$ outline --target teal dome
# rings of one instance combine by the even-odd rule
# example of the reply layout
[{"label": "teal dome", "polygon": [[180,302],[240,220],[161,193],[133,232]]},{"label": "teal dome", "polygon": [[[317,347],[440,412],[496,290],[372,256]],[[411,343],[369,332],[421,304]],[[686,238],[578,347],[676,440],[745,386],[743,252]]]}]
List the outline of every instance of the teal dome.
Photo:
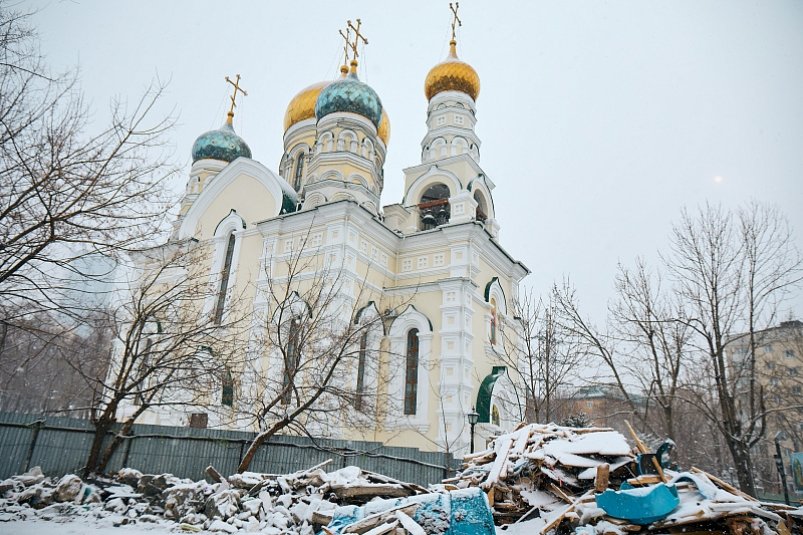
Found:
[{"label": "teal dome", "polygon": [[323,89],[317,99],[315,107],[315,115],[318,120],[332,113],[343,112],[355,113],[367,118],[378,128],[382,117],[382,104],[376,92],[369,86],[358,79],[357,74],[353,72],[344,78],[334,81]]},{"label": "teal dome", "polygon": [[192,157],[193,163],[202,159],[211,159],[231,162],[239,157],[251,158],[251,150],[242,138],[236,134],[231,124],[227,122],[219,129],[206,132],[197,138],[192,147]]}]

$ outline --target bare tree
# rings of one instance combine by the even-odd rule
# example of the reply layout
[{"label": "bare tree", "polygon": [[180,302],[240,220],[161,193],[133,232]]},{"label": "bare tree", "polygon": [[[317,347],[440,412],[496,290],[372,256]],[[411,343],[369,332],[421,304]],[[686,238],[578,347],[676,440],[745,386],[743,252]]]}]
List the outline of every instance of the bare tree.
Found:
[{"label": "bare tree", "polygon": [[603,329],[583,313],[576,291],[569,281],[565,280],[560,286],[554,285],[553,292],[558,320],[562,328],[577,338],[581,353],[588,357],[587,367],[591,367],[596,360],[597,368],[593,378],[586,378],[586,380],[607,387],[612,387],[621,394],[621,402],[616,405],[626,408],[636,417],[640,427],[647,425],[648,421],[644,412],[640,394],[637,389],[636,382],[624,365],[623,351],[610,320]]},{"label": "bare tree", "polygon": [[[127,298],[110,311],[106,324],[113,334],[115,349],[108,374],[100,376],[92,374],[79,358],[71,363],[94,389],[95,397],[91,410],[95,432],[85,469],[89,473],[103,470],[117,447],[145,411],[161,407],[206,406],[214,402],[209,393],[218,391],[228,370],[238,365],[243,349],[239,343],[245,323],[240,316],[228,313],[222,323],[217,322],[207,306],[210,298],[208,273],[198,268],[205,252],[203,247],[191,241],[175,242],[137,254],[137,271],[134,276],[135,284]],[[121,417],[122,426],[108,444],[106,437]],[[231,310],[237,310],[236,301],[232,301]]]},{"label": "bare tree", "polygon": [[[616,281],[617,298],[611,310],[616,336],[622,349],[620,364],[635,381],[638,389],[644,396],[642,420],[653,434],[668,436],[678,440],[677,416],[680,391],[684,377],[684,360],[690,352],[689,340],[690,330],[682,320],[684,316],[682,307],[672,302],[672,295],[665,294],[660,274],[650,272],[642,259],[637,259],[635,269],[631,270],[620,265]],[[655,419],[653,409],[658,413]]]},{"label": "bare tree", "polygon": [[296,249],[285,258],[272,261],[266,267],[265,287],[257,290],[265,297],[265,314],[262,318],[261,334],[253,345],[258,349],[250,354],[244,375],[240,408],[258,428],[259,432],[245,453],[238,468],[241,472],[247,470],[259,447],[279,432],[312,435],[350,424],[357,426],[378,421],[388,409],[386,402],[379,403],[379,399],[387,400],[387,393],[380,386],[388,383],[388,352],[380,348],[386,318],[392,316],[385,311],[395,309],[386,303],[369,301],[373,296],[369,290],[368,273],[356,278],[324,249],[310,246],[308,232]]},{"label": "bare tree", "polygon": [[547,298],[537,298],[531,290],[522,292],[513,306],[514,325],[509,328],[503,325],[500,330],[504,342],[495,347],[496,356],[508,369],[508,374],[519,393],[519,412],[522,420],[534,422],[548,422],[559,418],[562,413],[561,408],[569,399],[578,368],[585,356],[577,336],[558,322],[554,288]]},{"label": "bare tree", "polygon": [[40,313],[21,321],[19,325],[4,324],[0,337],[0,410],[88,417],[87,407],[91,405],[93,390],[69,364],[71,360],[80,358],[85,369],[90,370],[93,375],[101,375],[105,373],[110,352],[110,335],[108,329],[98,328],[94,323],[100,318],[97,313],[88,314],[84,322],[65,325],[50,313]]},{"label": "bare tree", "polygon": [[167,166],[163,146],[164,134],[171,125],[172,119],[154,119],[155,106],[165,88],[159,82],[147,89],[141,99],[129,107],[119,102],[113,105],[110,125],[99,132],[90,133],[89,112],[82,100],[75,73],[50,75],[38,53],[35,33],[28,24],[29,14],[16,12],[5,2],[0,2],[0,252],[0,293],[5,320],[10,321],[13,314],[26,314],[33,310],[64,308],[53,294],[82,269],[75,259],[90,254],[113,255],[116,251],[133,249],[164,226],[164,218],[172,202],[166,195],[165,181],[174,171]]},{"label": "bare tree", "polygon": [[[673,229],[670,252],[665,259],[668,271],[674,280],[678,297],[686,306],[686,317],[678,319],[695,334],[695,341],[713,375],[717,396],[717,406],[709,407],[709,419],[718,426],[733,459],[741,489],[754,496],[756,491],[750,450],[766,432],[768,410],[757,364],[757,350],[760,343],[758,334],[776,321],[778,305],[801,279],[801,259],[795,247],[787,220],[774,208],[752,202],[734,212],[707,205],[694,213],[684,210],[679,223]],[[747,339],[746,352],[738,360],[728,359],[728,347],[740,339]]]},{"label": "bare tree", "polygon": [[[658,274],[650,274],[640,260],[635,270],[620,268],[617,284],[618,300],[611,310],[608,330],[600,331],[581,314],[573,290],[567,286],[559,293],[562,318],[606,364],[611,376],[635,412],[641,415],[642,428],[686,441],[689,426],[678,426],[678,412],[686,423],[702,415],[721,438],[730,455],[741,489],[753,495],[756,491],[751,450],[766,433],[768,415],[800,406],[793,395],[771,407],[763,388],[769,383],[757,353],[767,328],[775,323],[779,304],[801,280],[801,260],[786,219],[773,207],[752,203],[732,212],[708,205],[693,213],[685,209],[673,230],[670,249],[661,259],[669,285],[665,286]],[[643,411],[627,391],[634,388],[644,395]],[[709,451],[720,443],[714,438],[702,447]],[[723,463],[721,454],[710,462]]]}]

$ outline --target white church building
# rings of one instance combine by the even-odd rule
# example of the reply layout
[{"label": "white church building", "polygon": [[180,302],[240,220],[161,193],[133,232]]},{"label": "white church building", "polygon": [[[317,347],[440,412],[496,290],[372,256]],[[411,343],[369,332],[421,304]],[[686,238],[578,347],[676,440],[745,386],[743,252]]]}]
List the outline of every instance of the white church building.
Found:
[{"label": "white church building", "polygon": [[[234,132],[231,111],[225,125],[198,137],[192,149],[192,165],[172,240],[195,240],[210,250],[205,266],[213,292],[206,311],[218,321],[228,315],[233,294],[248,306],[255,330],[271,313],[272,301],[264,296],[271,283],[288,275],[281,262],[302,248],[319,260],[308,265],[336,266],[343,284],[339,304],[342,309],[383,318],[360,343],[376,350],[368,355],[396,355],[383,364],[397,370],[366,379],[358,368],[346,374],[342,388],[376,389],[397,402],[374,408],[375,419],[357,427],[333,416],[326,425],[317,422],[314,432],[337,438],[375,441],[430,450],[465,451],[471,438],[467,416],[474,408],[478,414],[477,445],[492,429],[513,427],[521,416],[499,401],[510,382],[497,356],[504,343],[515,343],[513,309],[520,283],[529,270],[502,247],[493,192],[495,185],[480,163],[481,142],[475,131],[480,80],[475,70],[457,56],[457,42],[453,37],[448,57],[430,70],[425,82],[427,132],[421,143],[421,152],[403,172],[404,195],[390,204],[382,204],[390,125],[378,94],[359,78],[356,52],[337,80],[319,82],[300,91],[286,107],[283,155],[276,171],[254,158],[246,142]],[[223,410],[209,413],[209,427],[242,428],[245,397],[238,394],[249,378],[236,368]],[[141,422],[188,426],[190,413],[154,409],[142,416]],[[264,371],[282,376],[282,362],[252,336],[248,351],[264,358]],[[505,341],[499,334],[501,326],[507,326]],[[214,391],[209,400],[221,398]]]}]

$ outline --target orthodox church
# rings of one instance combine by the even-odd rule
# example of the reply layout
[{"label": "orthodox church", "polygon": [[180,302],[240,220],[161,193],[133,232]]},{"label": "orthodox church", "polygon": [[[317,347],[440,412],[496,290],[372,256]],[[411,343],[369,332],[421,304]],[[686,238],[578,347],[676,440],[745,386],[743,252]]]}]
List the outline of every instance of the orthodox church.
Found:
[{"label": "orthodox church", "polygon": [[[233,106],[223,127],[198,136],[192,148],[192,166],[172,238],[208,244],[210,287],[216,288],[207,310],[219,322],[228,312],[230,295],[243,296],[255,319],[268,317],[272,304],[263,294],[271,281],[286,276],[279,263],[302,247],[319,260],[315,265],[336,265],[344,285],[340,293],[346,309],[359,311],[350,321],[358,322],[369,316],[383,318],[359,344],[399,356],[396,372],[370,382],[358,366],[343,379],[359,389],[382,389],[398,402],[376,412],[376,420],[358,429],[334,419],[320,433],[342,439],[366,439],[430,450],[465,451],[475,430],[467,417],[477,420],[477,440],[497,427],[508,428],[518,422],[521,414],[499,402],[509,380],[497,356],[514,333],[512,313],[520,282],[529,270],[502,248],[493,197],[494,183],[480,165],[481,142],[475,131],[480,80],[473,66],[460,59],[453,27],[448,56],[430,70],[424,81],[427,132],[421,142],[421,153],[403,173],[404,196],[396,202],[383,205],[384,164],[390,140],[390,122],[379,95],[360,78],[356,43],[363,35],[349,23],[355,33],[352,57],[342,68],[340,78],[309,85],[288,102],[284,118],[283,152],[276,172],[259,161],[233,127]],[[236,370],[223,401],[236,416],[239,390],[247,378],[239,378]],[[187,415],[154,413],[144,422],[187,426]],[[209,416],[209,426],[234,427],[235,418]],[[265,366],[281,375],[282,363],[278,360]],[[504,343],[499,333],[502,325],[510,326]],[[234,87],[233,102],[240,87],[229,79]]]}]

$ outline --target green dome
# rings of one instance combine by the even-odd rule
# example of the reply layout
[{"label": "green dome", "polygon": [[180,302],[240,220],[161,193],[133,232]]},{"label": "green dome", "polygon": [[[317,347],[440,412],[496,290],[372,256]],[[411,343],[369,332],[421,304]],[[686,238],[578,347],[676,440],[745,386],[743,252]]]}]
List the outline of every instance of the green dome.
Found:
[{"label": "green dome", "polygon": [[321,91],[316,102],[315,115],[318,120],[332,113],[343,112],[355,113],[367,118],[378,128],[382,117],[382,104],[376,92],[369,86],[358,79],[357,74],[353,72],[344,78],[334,81]]},{"label": "green dome", "polygon": [[192,155],[193,163],[202,159],[211,159],[231,162],[239,157],[251,158],[251,150],[242,138],[237,135],[231,125],[227,122],[219,129],[206,132],[197,138],[192,147]]}]

